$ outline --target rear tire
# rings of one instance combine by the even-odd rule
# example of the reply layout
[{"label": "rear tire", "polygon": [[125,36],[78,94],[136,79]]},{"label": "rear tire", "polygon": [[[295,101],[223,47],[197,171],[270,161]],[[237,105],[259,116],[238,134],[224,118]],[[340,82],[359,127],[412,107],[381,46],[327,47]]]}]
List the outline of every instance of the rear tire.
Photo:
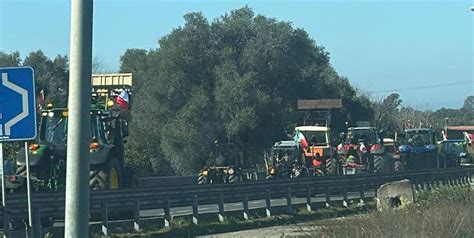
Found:
[{"label": "rear tire", "polygon": [[326,175],[332,176],[333,175],[337,175],[338,170],[337,167],[337,160],[334,158],[330,158],[326,160]]},{"label": "rear tire", "polygon": [[381,173],[385,172],[384,158],[382,156],[378,156],[374,158],[374,173]]},{"label": "rear tire", "polygon": [[91,166],[90,171],[90,186],[92,190],[103,190],[107,189],[111,190],[120,188],[122,186],[121,182],[122,178],[122,172],[120,164],[115,157],[109,157],[106,163],[102,165],[97,165]]}]

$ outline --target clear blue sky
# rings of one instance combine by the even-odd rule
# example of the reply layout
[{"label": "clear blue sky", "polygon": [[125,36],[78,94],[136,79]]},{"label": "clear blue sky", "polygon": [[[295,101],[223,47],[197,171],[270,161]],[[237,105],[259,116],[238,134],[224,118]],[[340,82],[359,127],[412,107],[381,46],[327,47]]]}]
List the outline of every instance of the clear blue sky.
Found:
[{"label": "clear blue sky", "polygon": [[[94,6],[94,47],[93,54],[112,70],[118,69],[120,55],[128,48],[138,48],[149,49],[158,47],[157,40],[168,33],[174,28],[184,23],[182,16],[188,12],[201,11],[210,21],[233,9],[248,5],[258,14],[292,22],[295,27],[304,28],[317,43],[325,47],[330,53],[332,63],[340,74],[348,77],[351,83],[364,91],[375,92],[397,89],[411,89],[421,87],[432,87],[416,90],[398,90],[405,104],[422,109],[436,109],[442,107],[460,108],[468,95],[474,95],[474,29],[474,14],[468,10],[473,4],[472,0],[406,1],[388,0],[358,1],[304,1],[300,0],[272,1],[267,0],[225,1],[197,0],[193,1],[133,0],[96,0]],[[69,39],[70,5],[68,0],[0,0],[0,50],[8,52],[18,50],[23,58],[30,51],[41,49],[50,57],[60,54],[69,54]],[[377,98],[387,96],[387,92],[370,94]],[[438,87],[446,84],[458,84],[450,86]]]}]

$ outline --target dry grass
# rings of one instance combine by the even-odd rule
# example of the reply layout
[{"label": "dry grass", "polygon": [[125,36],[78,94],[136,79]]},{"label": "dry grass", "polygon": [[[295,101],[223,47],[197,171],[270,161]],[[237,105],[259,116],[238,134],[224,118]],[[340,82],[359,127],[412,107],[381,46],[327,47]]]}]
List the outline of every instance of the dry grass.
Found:
[{"label": "dry grass", "polygon": [[[311,236],[318,237],[444,237],[474,237],[474,200],[474,192],[458,189],[447,196],[448,190],[434,192],[431,196],[424,194],[420,196],[427,200],[421,200],[421,205],[415,205],[405,209],[401,209],[388,212],[376,212],[369,215],[357,218],[352,218],[340,220],[330,220],[317,223],[323,228]],[[466,196],[466,191],[469,196]]]}]

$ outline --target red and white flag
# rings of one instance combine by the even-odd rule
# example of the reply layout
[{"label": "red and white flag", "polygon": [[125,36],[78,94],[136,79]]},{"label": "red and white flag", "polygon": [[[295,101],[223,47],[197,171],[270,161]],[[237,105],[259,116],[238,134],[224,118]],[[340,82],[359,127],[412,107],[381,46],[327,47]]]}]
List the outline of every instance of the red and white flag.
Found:
[{"label": "red and white flag", "polygon": [[40,112],[43,108],[45,98],[44,93],[44,89],[42,89],[39,94],[38,96],[38,100],[37,107]]},{"label": "red and white flag", "polygon": [[304,148],[302,149],[306,149],[309,145],[304,135],[298,130],[296,130],[295,133],[294,140],[298,143]]}]

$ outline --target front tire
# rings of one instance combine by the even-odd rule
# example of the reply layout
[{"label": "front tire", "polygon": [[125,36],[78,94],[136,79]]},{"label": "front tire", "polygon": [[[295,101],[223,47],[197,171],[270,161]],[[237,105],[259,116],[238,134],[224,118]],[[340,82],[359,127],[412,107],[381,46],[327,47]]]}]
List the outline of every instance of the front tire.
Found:
[{"label": "front tire", "polygon": [[198,185],[207,184],[209,183],[208,177],[203,174],[202,171],[201,171],[198,176]]},{"label": "front tire", "polygon": [[402,162],[402,161],[397,160],[397,161],[394,162],[394,171],[395,173],[399,173],[404,171],[404,166]]},{"label": "front tire", "polygon": [[234,183],[241,182],[242,180],[241,176],[238,174],[231,174],[233,175],[229,175],[228,181],[230,182],[228,183]]}]

